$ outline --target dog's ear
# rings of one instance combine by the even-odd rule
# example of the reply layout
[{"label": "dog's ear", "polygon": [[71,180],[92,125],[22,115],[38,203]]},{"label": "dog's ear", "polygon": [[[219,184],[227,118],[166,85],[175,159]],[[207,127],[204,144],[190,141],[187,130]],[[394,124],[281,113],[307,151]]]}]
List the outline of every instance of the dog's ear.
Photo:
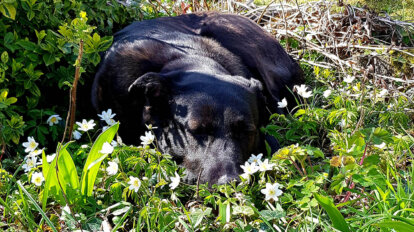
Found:
[{"label": "dog's ear", "polygon": [[153,72],[149,72],[137,78],[129,87],[128,90],[129,94],[135,95],[136,94],[142,95],[143,94],[148,100],[162,97],[166,94],[167,90],[165,84],[166,86],[166,82],[164,77],[158,73]]},{"label": "dog's ear", "polygon": [[[269,119],[271,114],[267,106],[266,98],[263,93],[263,87],[262,83],[258,80],[251,78],[250,81],[250,87],[254,89],[255,89],[257,96],[259,119],[259,124],[261,127],[265,127],[269,123]],[[261,145],[261,149],[264,153],[269,147],[271,154],[272,154],[276,152],[280,147],[278,142],[277,139],[272,136],[268,134],[264,134],[264,132],[261,132],[261,137],[260,141]]]}]

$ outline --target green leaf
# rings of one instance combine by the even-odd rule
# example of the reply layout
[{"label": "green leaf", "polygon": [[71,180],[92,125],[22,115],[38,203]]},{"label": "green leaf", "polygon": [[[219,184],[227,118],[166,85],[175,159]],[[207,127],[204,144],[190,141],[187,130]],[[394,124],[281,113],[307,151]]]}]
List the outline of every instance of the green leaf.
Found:
[{"label": "green leaf", "polygon": [[20,40],[17,42],[17,46],[18,45],[25,49],[30,51],[34,51],[37,47],[38,46],[34,43],[30,41],[26,40]]},{"label": "green leaf", "polygon": [[96,52],[89,55],[89,61],[91,61],[95,66],[98,65],[100,61],[100,57],[98,53]]},{"label": "green leaf", "polygon": [[9,32],[4,36],[4,43],[6,44],[10,44],[14,41],[14,37],[13,33]]},{"label": "green leaf", "polygon": [[230,219],[230,212],[227,212],[227,209],[231,207],[230,206],[229,203],[221,203],[220,201],[219,206],[219,218],[221,222],[223,225],[227,223],[227,214]]},{"label": "green leaf", "polygon": [[211,211],[211,208],[207,208],[207,209],[203,211],[202,209],[198,208],[199,209],[194,208],[190,213],[190,217],[192,224],[193,228],[197,228],[201,223],[204,216],[206,216],[210,215]]},{"label": "green leaf", "polygon": [[395,231],[400,232],[414,231],[414,226],[404,222],[400,221],[385,220],[381,222],[373,225],[382,228],[394,229]]},{"label": "green leaf", "polygon": [[43,61],[45,62],[46,66],[48,66],[54,63],[55,61],[55,57],[54,55],[50,53],[47,53],[43,55]]},{"label": "green leaf", "polygon": [[329,197],[327,197],[314,193],[314,197],[325,210],[327,213],[333,224],[333,227],[343,232],[350,232],[348,225],[343,216],[333,203]]},{"label": "green leaf", "polygon": [[[47,200],[49,196],[50,193],[52,193],[62,206],[63,205],[65,204],[65,201],[61,190],[65,191],[66,189],[66,183],[62,181],[66,180],[62,177],[62,172],[59,168],[59,180],[56,171],[56,166],[58,162],[57,158],[55,158],[51,164],[47,164],[45,165],[46,160],[46,156],[42,161],[43,163],[43,170],[42,170],[44,174],[46,173],[45,177],[46,177],[44,189],[43,193],[42,206],[43,210],[47,209],[46,208]],[[71,143],[69,142],[64,145],[60,148],[62,152],[62,150],[66,150],[67,146]],[[61,154],[59,154],[59,164],[58,169],[62,164],[65,165],[64,162],[61,162]],[[59,181],[62,186],[62,190],[59,184]],[[58,147],[58,149],[60,145],[59,143]],[[42,153],[42,157],[43,159],[43,155]],[[65,158],[62,159],[66,160]]]},{"label": "green leaf", "polygon": [[8,105],[15,104],[13,103],[17,102],[17,98],[13,97],[9,97],[11,98],[7,98],[5,101],[6,104]]},{"label": "green leaf", "polygon": [[106,36],[102,38],[101,39],[97,49],[98,52],[105,51],[111,46],[113,41],[113,37],[111,36]]},{"label": "green leaf", "polygon": [[3,63],[7,63],[9,59],[9,55],[8,55],[7,51],[4,51],[1,55],[1,60]]},{"label": "green leaf", "polygon": [[81,183],[81,192],[83,195],[90,196],[92,195],[93,188],[99,168],[102,160],[98,161],[93,167],[89,168],[92,163],[105,155],[99,152],[102,148],[103,144],[106,142],[110,143],[113,139],[119,127],[119,123],[117,123],[112,126],[100,134],[94,143],[87,158],[85,165],[83,169]]},{"label": "green leaf", "polygon": [[131,212],[133,208],[129,206],[128,205],[128,209],[121,219],[119,220],[111,231],[111,232],[115,232],[120,228],[127,218]]},{"label": "green leaf", "polygon": [[269,221],[276,219],[277,219],[281,218],[285,216],[285,213],[282,211],[263,210],[258,213],[265,219]]},{"label": "green leaf", "polygon": [[4,3],[1,5],[0,6],[0,11],[4,16],[9,18],[13,20],[15,19],[16,14],[16,10],[14,6],[12,5],[14,4]]},{"label": "green leaf", "polygon": [[59,171],[59,179],[63,188],[65,193],[68,186],[68,185],[73,189],[78,189],[79,187],[79,179],[77,174],[76,167],[71,156],[67,150],[66,149],[70,142],[66,144],[65,144],[59,153],[58,167]]},{"label": "green leaf", "polygon": [[[50,165],[47,161],[47,160],[44,150],[42,152],[42,172],[44,177],[47,177],[48,176],[49,168],[50,170]],[[54,162],[54,161],[55,160],[51,161]]]},{"label": "green leaf", "polygon": [[109,154],[105,154],[103,155],[89,164],[89,166],[87,168],[88,170],[94,167],[96,164],[100,164],[108,155]]}]

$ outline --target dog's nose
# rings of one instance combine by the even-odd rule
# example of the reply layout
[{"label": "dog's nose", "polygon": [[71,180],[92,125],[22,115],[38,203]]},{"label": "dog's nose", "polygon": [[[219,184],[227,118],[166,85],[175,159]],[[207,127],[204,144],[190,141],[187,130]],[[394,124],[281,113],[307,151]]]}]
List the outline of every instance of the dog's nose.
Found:
[{"label": "dog's nose", "polygon": [[239,176],[235,174],[229,175],[226,174],[222,176],[218,179],[217,184],[219,185],[226,184],[232,181],[237,180],[235,181],[240,181],[240,180]]}]

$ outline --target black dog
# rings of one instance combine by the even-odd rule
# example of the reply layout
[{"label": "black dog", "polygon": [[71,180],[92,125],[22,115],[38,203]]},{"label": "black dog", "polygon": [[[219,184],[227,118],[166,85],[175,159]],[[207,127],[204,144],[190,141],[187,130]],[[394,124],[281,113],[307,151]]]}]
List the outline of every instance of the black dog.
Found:
[{"label": "black dog", "polygon": [[[99,111],[112,108],[121,124],[120,135],[126,143],[139,144],[139,137],[147,130],[144,124],[151,124],[159,128],[154,131],[161,150],[174,156],[187,170],[187,182],[193,183],[202,169],[201,181],[222,184],[237,178],[241,171],[240,167],[252,153],[264,151],[265,136],[259,132],[261,126],[265,125],[271,112],[283,113],[277,106],[277,102],[286,97],[290,105],[294,104],[293,97],[289,91],[295,85],[303,82],[302,71],[296,62],[288,55],[274,38],[249,19],[234,15],[214,13],[201,13],[172,17],[168,17],[134,23],[115,34],[113,45],[105,54],[95,78],[92,95],[94,107]],[[274,139],[266,139],[275,150],[278,143]]]}]

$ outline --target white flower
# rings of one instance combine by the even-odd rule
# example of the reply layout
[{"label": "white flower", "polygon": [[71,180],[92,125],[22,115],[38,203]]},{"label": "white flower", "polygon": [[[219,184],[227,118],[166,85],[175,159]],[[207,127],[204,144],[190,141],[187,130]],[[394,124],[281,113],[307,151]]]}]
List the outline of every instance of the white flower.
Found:
[{"label": "white flower", "polygon": [[73,137],[75,140],[79,140],[80,139],[82,135],[79,131],[75,130],[72,132]]},{"label": "white flower", "polygon": [[99,152],[103,154],[110,154],[112,153],[114,149],[113,146],[112,146],[107,142],[105,142],[102,147],[102,148]]},{"label": "white flower", "polygon": [[347,83],[348,83],[348,84],[353,82],[355,78],[354,76],[349,75],[342,80]]},{"label": "white flower", "polygon": [[239,175],[245,180],[245,182],[249,183],[251,179],[249,174],[245,173],[241,174],[243,175]]},{"label": "white flower", "polygon": [[178,200],[178,198],[174,192],[171,194],[171,200],[177,202]]},{"label": "white flower", "polygon": [[386,147],[386,143],[384,142],[382,142],[382,143],[378,145],[373,145],[376,147],[380,149],[384,149]]},{"label": "white flower", "polygon": [[304,98],[308,98],[312,96],[312,91],[306,91],[307,88],[309,88],[305,85],[303,84],[299,86],[297,85],[294,86],[294,89],[296,89],[297,93]]},{"label": "white flower", "polygon": [[108,166],[106,170],[109,176],[110,175],[115,175],[118,171],[118,167],[117,163],[110,161],[108,162]]},{"label": "white flower", "polygon": [[246,200],[244,194],[242,193],[237,193],[239,192],[235,193],[235,197],[239,202],[243,204],[245,201]]},{"label": "white flower", "polygon": [[113,119],[109,119],[108,121],[104,121],[109,125],[107,126],[111,126],[115,124],[117,122]]},{"label": "white flower", "polygon": [[279,196],[283,193],[279,188],[280,185],[277,183],[274,184],[266,183],[266,188],[261,190],[262,193],[265,194],[265,200],[268,201],[272,199],[276,201],[278,200],[278,196]]},{"label": "white flower", "polygon": [[245,162],[245,165],[241,165],[242,170],[243,168],[244,173],[249,174],[249,175],[253,174],[259,170],[259,168],[256,164],[255,162],[254,162],[250,164],[249,162]]},{"label": "white flower", "polygon": [[47,162],[49,163],[53,161],[56,156],[56,153],[51,154],[53,155],[47,155],[46,158]]},{"label": "white flower", "polygon": [[29,153],[29,156],[36,156],[42,153],[43,151],[43,149],[36,149],[32,151]]},{"label": "white flower", "polygon": [[261,152],[260,155],[259,153],[256,157],[253,153],[251,156],[248,160],[249,163],[258,163],[259,159],[260,161],[263,155]]},{"label": "white flower", "polygon": [[130,190],[134,190],[136,192],[138,191],[141,185],[141,181],[137,178],[132,176],[130,176],[130,181],[127,183],[130,184],[129,188]]},{"label": "white flower", "polygon": [[108,232],[112,231],[112,227],[106,218],[105,220],[103,220],[101,224],[102,232]]},{"label": "white flower", "polygon": [[117,141],[113,140],[112,140],[110,144],[114,147],[118,146],[118,145]]},{"label": "white flower", "polygon": [[175,173],[175,177],[171,177],[171,183],[169,185],[170,188],[173,189],[174,189],[179,185],[180,181],[180,177],[176,171]]},{"label": "white flower", "polygon": [[65,220],[67,216],[71,214],[71,213],[70,209],[68,205],[66,205],[66,206],[62,208],[62,213],[60,218],[61,220]]},{"label": "white flower", "polygon": [[115,124],[115,120],[114,122],[113,117],[117,114],[112,114],[112,109],[108,109],[107,111],[102,111],[102,113],[97,115],[99,116],[99,117],[109,125],[111,126],[111,125]]},{"label": "white flower", "polygon": [[331,95],[332,91],[328,89],[329,90],[325,90],[323,93],[323,95],[326,99],[327,98]]},{"label": "white flower", "polygon": [[385,97],[388,93],[388,90],[386,89],[382,89],[384,90],[381,90],[378,96],[381,98]]},{"label": "white flower", "polygon": [[143,145],[149,145],[153,142],[155,138],[153,134],[150,132],[145,132],[145,136],[141,136],[140,138],[142,142],[140,143]]},{"label": "white flower", "polygon": [[156,129],[159,127],[155,127],[151,124],[148,125],[146,124],[147,129],[150,130]]},{"label": "white flower", "polygon": [[23,164],[22,168],[23,168],[25,172],[29,172],[31,169],[36,167],[37,165],[37,157],[35,156],[31,156],[31,155],[26,159],[26,163],[24,164]]},{"label": "white flower", "polygon": [[277,103],[278,104],[278,108],[285,108],[287,105],[288,104],[286,98],[283,98],[282,101]]},{"label": "white flower", "polygon": [[267,159],[266,158],[263,162],[259,160],[258,163],[259,171],[263,171],[261,172],[265,171],[272,170],[272,169],[275,164],[271,164],[267,163],[270,161]]},{"label": "white flower", "polygon": [[86,132],[89,130],[93,129],[96,124],[95,124],[93,120],[86,121],[88,120],[84,119],[83,118],[82,122],[77,122],[75,123],[79,126],[78,130],[80,130]]},{"label": "white flower", "polygon": [[48,126],[53,126],[53,124],[58,124],[61,119],[62,121],[62,118],[58,115],[53,115],[49,117],[46,122],[50,125]]},{"label": "white flower", "polygon": [[28,136],[28,142],[24,142],[22,145],[26,148],[25,151],[26,152],[30,152],[36,149],[38,145],[38,144],[31,135],[29,138]]},{"label": "white flower", "polygon": [[347,125],[347,123],[345,119],[341,119],[341,120],[338,124],[341,128],[345,128]]},{"label": "white flower", "polygon": [[90,146],[86,144],[82,144],[84,145],[81,145],[81,146],[82,149],[86,149]]},{"label": "white flower", "polygon": [[36,173],[33,173],[31,178],[31,182],[37,186],[41,186],[43,181],[45,180],[42,173],[38,172],[34,172]]}]

